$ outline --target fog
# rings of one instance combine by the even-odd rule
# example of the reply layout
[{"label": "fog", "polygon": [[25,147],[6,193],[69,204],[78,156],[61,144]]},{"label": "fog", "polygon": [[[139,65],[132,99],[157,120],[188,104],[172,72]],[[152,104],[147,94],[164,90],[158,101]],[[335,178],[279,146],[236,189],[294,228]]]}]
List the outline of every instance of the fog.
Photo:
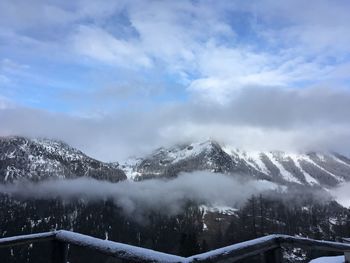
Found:
[{"label": "fog", "polygon": [[348,182],[330,190],[330,193],[338,203],[345,207],[350,208],[350,182]]},{"label": "fog", "polygon": [[139,182],[125,181],[114,183],[87,178],[83,178],[68,180],[54,180],[42,181],[38,183],[28,182],[20,182],[12,184],[0,185],[0,192],[6,194],[25,199],[43,199],[58,198],[65,201],[81,199],[88,201],[94,201],[110,199],[117,205],[121,207],[126,214],[140,219],[145,212],[151,211],[155,211],[171,215],[179,213],[186,203],[190,200],[199,204],[203,204],[215,206],[228,206],[237,208],[241,205],[250,197],[269,190],[278,189],[277,185],[267,181],[245,180],[240,177],[234,177],[221,174],[215,174],[208,172],[195,172],[193,173],[185,173],[174,179],[169,180],[155,179],[147,180]]}]

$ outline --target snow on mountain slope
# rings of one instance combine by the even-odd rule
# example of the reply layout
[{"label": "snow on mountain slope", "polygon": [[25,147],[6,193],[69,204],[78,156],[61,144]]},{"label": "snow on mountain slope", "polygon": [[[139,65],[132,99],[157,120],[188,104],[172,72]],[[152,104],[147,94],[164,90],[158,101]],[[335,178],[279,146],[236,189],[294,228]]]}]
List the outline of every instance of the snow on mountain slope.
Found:
[{"label": "snow on mountain slope", "polygon": [[121,167],[129,174],[129,177],[133,177],[137,174],[136,179],[142,179],[158,177],[174,177],[180,172],[188,172],[202,170],[206,170],[214,172],[228,172],[233,169],[234,164],[230,156],[222,150],[220,146],[216,143],[211,141],[207,141],[200,143],[193,143],[186,145],[177,145],[168,149],[162,148],[158,149],[148,156],[135,161],[136,164],[130,166],[130,160]]},{"label": "snow on mountain slope", "polygon": [[268,174],[268,170],[264,163],[261,160],[260,152],[249,152],[243,151],[239,149],[235,149],[230,147],[226,146],[222,147],[223,151],[230,155],[233,160],[238,163],[240,162],[244,162],[247,164],[246,165],[258,170],[263,173]]},{"label": "snow on mountain slope", "polygon": [[308,173],[305,171],[303,169],[300,164],[301,155],[293,154],[289,154],[288,156],[290,157],[296,166],[302,173],[305,178],[306,182],[311,185],[316,185],[320,183]]},{"label": "snow on mountain slope", "polygon": [[131,180],[135,180],[137,178],[141,176],[141,173],[135,170],[134,167],[137,167],[142,160],[143,159],[135,158],[128,158],[121,166],[121,168],[124,172],[127,178],[127,179]]},{"label": "snow on mountain slope", "polygon": [[171,177],[176,175],[181,172],[188,172],[202,170],[207,170],[215,172],[232,173],[237,173],[252,176],[258,179],[264,179],[274,181],[283,184],[292,184],[313,186],[328,187],[334,186],[342,182],[350,180],[350,159],[342,155],[335,153],[290,153],[278,151],[268,152],[246,151],[226,145],[222,146],[216,142],[210,141],[193,143],[185,145],[179,145],[168,148],[160,148],[144,158],[139,158],[135,161],[130,160],[122,166],[131,179],[144,179],[158,177]]},{"label": "snow on mountain slope", "polygon": [[269,180],[283,185],[292,184],[328,188],[350,180],[350,159],[337,153],[289,153],[277,151],[269,152],[246,151],[228,146],[222,146],[218,143],[210,140],[202,142],[178,145],[168,148],[161,148],[142,158],[131,158],[120,166],[116,163],[104,163],[93,159],[64,143],[57,141],[41,139],[30,139],[19,137],[0,138],[0,182],[11,182],[23,178],[35,181],[44,178],[73,178],[81,176],[87,176],[114,181],[122,180],[127,178],[131,180],[139,180],[158,177],[173,177],[182,172],[190,172],[203,170],[228,174],[240,174],[244,176],[250,176],[256,179]]},{"label": "snow on mountain slope", "polygon": [[[331,176],[335,178],[337,181],[342,182],[344,181],[344,178],[342,178],[339,176],[334,174],[328,170],[317,163],[311,158],[309,157],[311,156],[306,156],[305,155],[304,160],[309,162],[313,164],[313,165],[326,173]],[[320,160],[322,160],[323,163],[325,160],[325,158],[320,158]]]},{"label": "snow on mountain slope", "polygon": [[0,140],[0,183],[10,182],[21,179],[27,179],[35,181],[47,178],[73,178],[83,176],[87,176],[99,179],[115,181],[126,179],[124,172],[118,168],[116,164],[109,164],[98,161],[87,156],[80,151],[71,147],[63,142],[43,139],[31,139],[20,137],[2,137]]},{"label": "snow on mountain slope", "polygon": [[283,179],[290,182],[300,183],[302,182],[291,173],[292,172],[287,171],[283,164],[278,160],[274,154],[270,152],[266,152],[265,154],[273,164],[274,165],[276,166],[279,171],[280,175],[284,178]]}]

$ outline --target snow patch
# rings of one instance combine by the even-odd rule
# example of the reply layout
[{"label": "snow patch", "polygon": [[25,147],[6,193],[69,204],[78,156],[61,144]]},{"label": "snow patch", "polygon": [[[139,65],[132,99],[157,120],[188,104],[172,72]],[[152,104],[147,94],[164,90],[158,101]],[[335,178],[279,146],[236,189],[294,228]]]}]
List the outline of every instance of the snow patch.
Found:
[{"label": "snow patch", "polygon": [[292,159],[295,165],[303,174],[305,178],[305,179],[310,185],[319,184],[319,182],[308,173],[305,171],[303,169],[300,164],[300,160],[302,160],[304,155],[292,154],[287,155]]},{"label": "snow patch", "polygon": [[344,179],[330,172],[322,167],[312,160],[309,156],[305,155],[304,154],[304,159],[308,162],[309,162],[313,165],[330,175],[340,182],[344,182]]},{"label": "snow patch", "polygon": [[128,180],[132,180],[132,181],[139,176],[143,175],[142,174],[136,171],[135,168],[142,160],[143,159],[135,158],[130,158],[126,160],[121,167],[125,174]]},{"label": "snow patch", "polygon": [[261,152],[253,151],[245,151],[237,149],[235,149],[229,146],[226,146],[221,149],[231,156],[234,156],[245,161],[248,165],[253,167],[254,168],[267,175],[271,174],[270,173],[266,166],[261,159]]},{"label": "snow patch", "polygon": [[300,180],[296,178],[288,171],[283,167],[283,165],[278,162],[275,157],[271,152],[265,152],[266,155],[275,166],[279,169],[280,173],[280,174],[286,181],[293,182],[300,184],[301,184]]},{"label": "snow patch", "polygon": [[345,162],[339,158],[334,155],[331,155],[332,158],[336,161],[343,164],[344,165],[350,167],[350,164]]},{"label": "snow patch", "polygon": [[187,158],[197,156],[202,153],[205,152],[209,152],[212,148],[212,142],[210,141],[204,141],[206,142],[198,143],[193,143],[186,147],[187,148],[181,149],[177,148],[169,150],[167,154],[170,160],[174,163],[178,162]]},{"label": "snow patch", "polygon": [[203,212],[203,217],[208,213],[218,213],[226,215],[235,215],[239,209],[228,206],[218,205],[209,206],[205,205],[201,205],[200,208],[204,213]]}]

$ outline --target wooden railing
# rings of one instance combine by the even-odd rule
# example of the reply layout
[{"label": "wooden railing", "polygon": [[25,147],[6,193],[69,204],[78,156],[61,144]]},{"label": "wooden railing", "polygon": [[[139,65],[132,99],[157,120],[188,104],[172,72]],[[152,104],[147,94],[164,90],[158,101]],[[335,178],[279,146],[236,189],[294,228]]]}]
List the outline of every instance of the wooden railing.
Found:
[{"label": "wooden railing", "polygon": [[296,237],[285,235],[271,235],[244,242],[221,248],[204,253],[185,258],[148,249],[100,239],[78,233],[62,230],[57,231],[19,236],[4,238],[0,239],[0,248],[9,247],[40,242],[51,242],[53,249],[51,262],[56,263],[67,263],[68,247],[69,244],[89,249],[108,256],[124,260],[128,262],[179,262],[183,263],[198,262],[233,262],[250,257],[260,255],[262,262],[274,263],[278,263],[282,262],[282,247],[305,248],[313,250],[333,251],[344,253],[347,259],[350,249],[350,244],[318,240]]}]

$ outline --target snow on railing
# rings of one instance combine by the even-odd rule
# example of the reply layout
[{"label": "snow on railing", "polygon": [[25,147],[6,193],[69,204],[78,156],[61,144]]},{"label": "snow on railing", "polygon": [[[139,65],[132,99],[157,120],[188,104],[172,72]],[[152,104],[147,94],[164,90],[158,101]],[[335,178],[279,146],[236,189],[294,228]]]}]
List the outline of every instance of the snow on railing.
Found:
[{"label": "snow on railing", "polygon": [[4,238],[0,239],[0,248],[40,242],[51,241],[53,245],[52,263],[67,263],[68,247],[69,244],[89,249],[103,254],[112,257],[132,262],[179,262],[183,263],[198,262],[233,262],[253,256],[260,255],[262,262],[277,263],[282,262],[282,247],[290,247],[307,248],[317,250],[334,251],[344,253],[346,260],[349,260],[348,255],[350,252],[350,244],[318,240],[296,237],[285,235],[271,235],[243,242],[186,258],[143,248],[101,239],[73,232],[62,230],[57,231],[26,235]]}]

